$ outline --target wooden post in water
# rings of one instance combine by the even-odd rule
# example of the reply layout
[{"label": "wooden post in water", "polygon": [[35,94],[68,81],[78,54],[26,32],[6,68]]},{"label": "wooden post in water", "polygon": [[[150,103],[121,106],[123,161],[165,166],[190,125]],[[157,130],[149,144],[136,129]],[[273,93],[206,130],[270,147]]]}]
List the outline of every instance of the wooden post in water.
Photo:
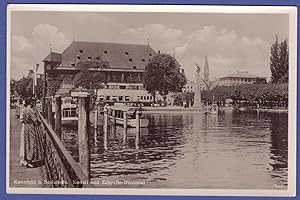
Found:
[{"label": "wooden post in water", "polygon": [[61,97],[60,95],[56,95],[55,98],[55,131],[59,138],[61,139]]},{"label": "wooden post in water", "polygon": [[96,144],[97,141],[97,135],[98,121],[98,104],[96,104],[95,114],[94,123],[94,140]]},{"label": "wooden post in water", "polygon": [[79,159],[80,165],[82,169],[88,178],[90,178],[90,153],[89,134],[89,130],[90,126],[89,121],[89,96],[85,95],[83,95],[78,97],[79,103],[78,127],[78,132],[79,152]]},{"label": "wooden post in water", "polygon": [[123,114],[124,122],[123,126],[124,130],[123,141],[123,145],[126,146],[127,134],[127,128],[128,124],[127,126],[128,121],[127,123],[128,120],[127,111],[124,111]]},{"label": "wooden post in water", "polygon": [[135,141],[136,149],[140,148],[139,147],[140,133],[140,114],[138,110],[136,113],[136,139]]},{"label": "wooden post in water", "polygon": [[[116,130],[116,110],[114,109],[112,109],[112,133],[115,134]],[[112,135],[111,135],[109,136],[114,136]]]},{"label": "wooden post in water", "polygon": [[48,101],[49,100],[45,99],[44,108],[43,109],[44,113],[44,117],[45,117],[47,124],[48,122]]},{"label": "wooden post in water", "polygon": [[108,111],[106,107],[104,109],[104,121],[103,130],[104,134],[103,138],[105,139],[103,139],[104,145],[104,149],[107,150],[107,140],[108,124]]},{"label": "wooden post in water", "polygon": [[54,128],[53,125],[54,122],[52,110],[52,98],[50,97],[47,98],[47,103],[48,107],[47,109],[48,113],[47,111],[48,119],[48,123],[51,127],[52,129]]}]

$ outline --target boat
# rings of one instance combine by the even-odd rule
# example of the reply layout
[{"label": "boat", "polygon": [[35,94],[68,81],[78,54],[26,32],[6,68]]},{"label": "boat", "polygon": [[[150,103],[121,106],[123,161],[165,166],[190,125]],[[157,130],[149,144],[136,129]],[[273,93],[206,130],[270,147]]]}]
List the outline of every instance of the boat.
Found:
[{"label": "boat", "polygon": [[218,113],[218,105],[214,103],[210,106],[206,106],[206,109],[204,113],[206,114],[217,115]]},{"label": "boat", "polygon": [[[137,107],[131,107],[123,105],[114,105],[116,106],[112,106],[108,107],[108,117],[113,123],[113,109],[115,112],[115,121],[117,125],[124,125],[124,112],[127,112],[127,126],[132,128],[137,127],[137,123],[139,123],[141,129],[142,128],[148,127],[149,123],[149,119],[145,118],[142,114],[142,109]],[[136,119],[136,112],[139,112],[140,117],[139,122]]]},{"label": "boat", "polygon": [[[61,121],[62,125],[74,125],[78,123],[78,108],[77,104],[73,101],[72,97],[65,97],[62,102],[61,111],[62,115],[61,117]],[[55,116],[54,117],[55,119]]]}]

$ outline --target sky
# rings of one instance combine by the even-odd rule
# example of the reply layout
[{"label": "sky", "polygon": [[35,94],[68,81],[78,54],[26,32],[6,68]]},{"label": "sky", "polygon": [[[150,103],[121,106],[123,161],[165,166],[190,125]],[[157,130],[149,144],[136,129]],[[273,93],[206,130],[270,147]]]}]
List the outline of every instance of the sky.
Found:
[{"label": "sky", "polygon": [[[74,40],[79,41],[106,42],[141,44],[149,44],[155,50],[174,55],[184,69],[188,79],[194,82],[196,68],[194,63],[200,64],[202,76],[206,57],[207,55],[211,81],[237,71],[247,71],[255,75],[265,77],[269,80],[271,74],[269,65],[270,55],[270,47],[274,43],[276,33],[280,41],[288,39],[289,31],[289,20],[287,14],[247,14],[201,13],[115,13],[94,12],[20,11],[13,11],[11,15],[11,78],[18,79],[28,74],[28,70],[32,69],[35,62],[41,65],[42,61],[49,53],[51,44],[52,51],[60,53]],[[42,73],[42,66],[38,71]]]}]

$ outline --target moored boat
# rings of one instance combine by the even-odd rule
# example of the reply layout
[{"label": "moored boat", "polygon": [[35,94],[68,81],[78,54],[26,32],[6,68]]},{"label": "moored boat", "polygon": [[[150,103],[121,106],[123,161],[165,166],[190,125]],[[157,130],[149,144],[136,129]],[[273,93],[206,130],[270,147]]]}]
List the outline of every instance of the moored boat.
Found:
[{"label": "moored boat", "polygon": [[73,99],[70,97],[65,97],[62,102],[61,111],[62,115],[61,117],[61,121],[62,125],[70,125],[77,124],[78,122],[78,107],[76,103],[74,103]]},{"label": "moored boat", "polygon": [[[121,105],[119,106],[112,106],[108,107],[108,118],[112,121],[114,120],[113,113],[114,111],[115,119],[115,123],[119,125],[124,125],[125,122],[124,117],[124,112],[128,113],[127,114],[127,126],[130,127],[136,127],[139,125],[136,123],[139,123],[140,128],[148,127],[149,123],[149,119],[145,118],[142,114],[142,112],[141,108],[134,107],[130,107]],[[137,112],[139,116],[139,122],[136,118]]]}]

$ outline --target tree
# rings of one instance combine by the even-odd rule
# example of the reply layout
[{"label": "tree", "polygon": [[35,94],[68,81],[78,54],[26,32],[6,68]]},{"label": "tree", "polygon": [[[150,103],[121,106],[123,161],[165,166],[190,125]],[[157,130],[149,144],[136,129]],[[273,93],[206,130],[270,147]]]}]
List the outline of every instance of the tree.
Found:
[{"label": "tree", "polygon": [[276,39],[274,44],[271,47],[270,65],[271,73],[271,83],[286,83],[288,80],[288,54],[288,48],[287,39],[279,44],[277,35],[276,34]]},{"label": "tree", "polygon": [[[25,98],[32,97],[33,95],[33,81],[32,77],[28,76],[20,79],[20,80],[16,82],[16,86],[15,87],[17,92],[21,98]],[[37,86],[35,91],[37,99],[42,97],[43,89],[43,80],[40,78],[38,78],[37,81]]]},{"label": "tree", "polygon": [[186,83],[186,78],[184,74],[180,70],[180,66],[176,60],[176,59],[171,56],[167,54],[158,54],[148,63],[145,69],[144,88],[152,95],[155,103],[155,96],[156,92],[163,96],[165,102],[166,96],[171,92],[181,92],[182,88]]},{"label": "tree", "polygon": [[289,53],[288,48],[287,39],[280,44],[280,55],[279,62],[280,70],[282,75],[278,81],[278,83],[287,83],[288,81],[289,62]]},{"label": "tree", "polygon": [[[75,87],[82,87],[86,89],[94,90],[98,91],[98,89],[102,89],[103,88],[103,84],[105,80],[105,75],[106,74],[102,73],[102,69],[110,67],[107,61],[104,61],[100,59],[97,60],[85,61],[77,63],[76,67],[80,69],[79,73],[75,75],[74,82]],[[93,72],[92,68],[93,69],[95,70]]]}]

